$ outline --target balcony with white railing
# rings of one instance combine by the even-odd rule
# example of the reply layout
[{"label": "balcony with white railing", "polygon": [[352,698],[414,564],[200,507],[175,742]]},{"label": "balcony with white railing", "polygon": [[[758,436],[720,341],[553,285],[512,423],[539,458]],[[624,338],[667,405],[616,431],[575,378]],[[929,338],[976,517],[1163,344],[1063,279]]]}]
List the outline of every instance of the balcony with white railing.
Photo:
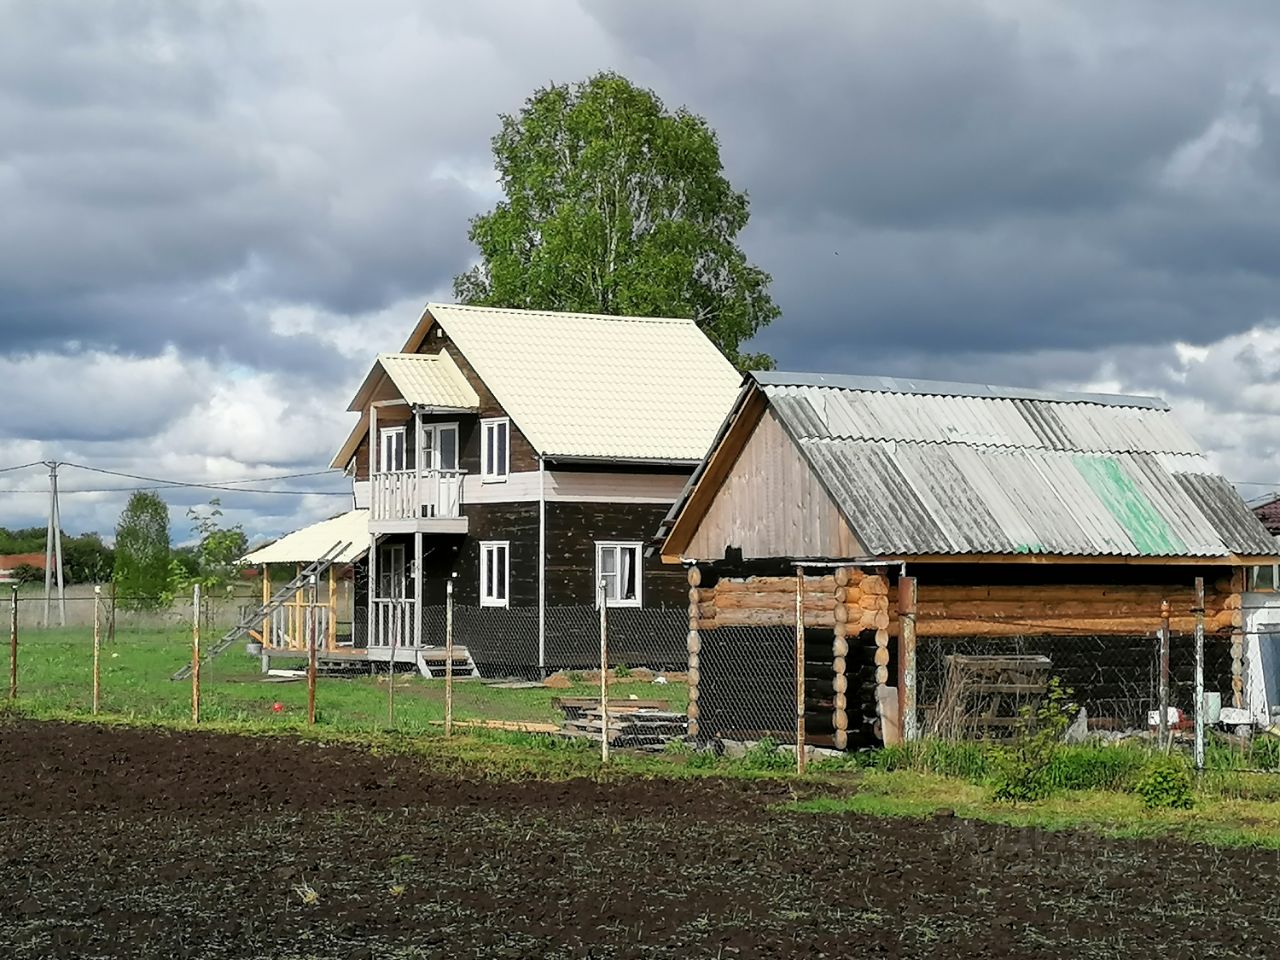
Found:
[{"label": "balcony with white railing", "polygon": [[465,470],[406,470],[374,473],[369,482],[370,524],[383,528],[378,532],[391,532],[395,530],[414,531],[465,532],[466,522],[460,511],[462,480]]}]

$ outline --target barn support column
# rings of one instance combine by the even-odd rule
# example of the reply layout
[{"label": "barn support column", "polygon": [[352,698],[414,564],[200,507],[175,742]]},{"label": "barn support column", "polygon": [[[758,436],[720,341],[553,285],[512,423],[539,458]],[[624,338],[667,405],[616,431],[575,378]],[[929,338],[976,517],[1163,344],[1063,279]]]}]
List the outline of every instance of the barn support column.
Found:
[{"label": "barn support column", "polygon": [[687,578],[689,585],[688,629],[687,642],[688,664],[687,680],[688,686],[688,704],[686,712],[688,725],[688,737],[696,739],[699,735],[699,672],[700,650],[699,605],[699,586],[701,582],[701,572],[695,564],[688,569]]},{"label": "barn support column", "polygon": [[915,577],[899,577],[898,588],[899,632],[898,643],[898,690],[900,730],[903,741],[915,741],[919,736],[917,718],[916,621],[917,597],[917,582]]},{"label": "barn support column", "polygon": [[846,567],[837,567],[834,572],[835,591],[835,605],[833,609],[833,712],[834,742],[836,749],[845,750],[848,746],[848,693],[847,660],[849,649],[848,637],[849,633],[848,615],[845,603],[847,588],[851,581],[850,569]]}]

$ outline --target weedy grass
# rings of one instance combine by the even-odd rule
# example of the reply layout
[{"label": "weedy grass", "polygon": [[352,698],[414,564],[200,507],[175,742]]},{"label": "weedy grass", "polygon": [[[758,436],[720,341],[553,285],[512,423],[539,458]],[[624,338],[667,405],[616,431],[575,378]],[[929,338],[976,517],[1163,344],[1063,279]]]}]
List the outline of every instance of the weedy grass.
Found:
[{"label": "weedy grass", "polygon": [[1228,798],[1206,783],[1197,785],[1195,809],[1148,808],[1137,794],[1105,789],[1064,790],[1036,802],[1014,806],[994,800],[987,786],[928,772],[901,769],[886,771],[872,769],[863,774],[855,792],[840,796],[815,796],[788,803],[784,808],[809,813],[858,813],[879,816],[927,818],[944,808],[959,817],[1016,826],[1027,826],[1050,830],[1085,829],[1107,836],[1136,838],[1166,836],[1224,846],[1250,846],[1280,849],[1280,801]]}]

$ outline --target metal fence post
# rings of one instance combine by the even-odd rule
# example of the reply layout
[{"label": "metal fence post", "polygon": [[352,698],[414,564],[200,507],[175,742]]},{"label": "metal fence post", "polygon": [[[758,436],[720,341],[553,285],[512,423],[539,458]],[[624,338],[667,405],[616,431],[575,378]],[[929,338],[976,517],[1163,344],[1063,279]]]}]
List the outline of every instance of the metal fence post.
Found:
[{"label": "metal fence post", "polygon": [[446,584],[445,663],[444,733],[447,738],[452,734],[453,709],[453,662],[454,650],[453,627],[453,583],[451,578]]},{"label": "metal fence post", "polygon": [[1170,741],[1170,732],[1168,722],[1170,626],[1170,602],[1166,599],[1161,602],[1161,612],[1162,626],[1160,634],[1159,665],[1158,743],[1163,748],[1168,748]]},{"label": "metal fence post", "polygon": [[600,704],[601,726],[601,763],[607,763],[609,759],[609,714],[608,691],[608,636],[607,597],[605,581],[602,577],[599,582],[600,638]]},{"label": "metal fence post", "polygon": [[898,582],[900,663],[900,719],[903,741],[908,742],[919,739],[917,711],[916,617],[917,613],[917,582],[915,577],[900,577]]},{"label": "metal fence post", "polygon": [[806,770],[807,762],[805,740],[805,635],[803,611],[805,574],[803,566],[796,566],[795,606],[795,728],[797,773],[803,774]]},{"label": "metal fence post", "polygon": [[1195,577],[1195,669],[1194,722],[1195,737],[1194,744],[1194,760],[1196,771],[1204,770],[1205,755],[1204,632],[1204,598],[1205,592],[1204,577]]},{"label": "metal fence post", "polygon": [[19,619],[18,605],[19,601],[19,585],[13,584],[11,595],[10,651],[9,692],[9,699],[13,702],[17,697],[17,678]]},{"label": "metal fence post", "polygon": [[201,590],[200,585],[197,581],[193,587],[192,640],[192,668],[191,673],[192,683],[191,702],[193,723],[199,724],[200,719],[200,704],[201,690],[200,685],[201,657],[200,650],[201,628]]},{"label": "metal fence post", "polygon": [[94,593],[93,638],[92,647],[92,714],[96,716],[99,712],[100,696],[100,599],[101,587],[95,584]]}]

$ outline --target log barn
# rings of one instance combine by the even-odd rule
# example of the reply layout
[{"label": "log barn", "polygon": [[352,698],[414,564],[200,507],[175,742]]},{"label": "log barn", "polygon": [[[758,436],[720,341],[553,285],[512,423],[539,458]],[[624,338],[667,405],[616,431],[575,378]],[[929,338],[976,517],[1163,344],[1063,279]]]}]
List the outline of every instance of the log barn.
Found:
[{"label": "log barn", "polygon": [[1243,598],[1250,568],[1274,561],[1275,542],[1228,481],[1217,473],[1163,400],[1146,397],[1076,394],[901,379],[769,372],[749,374],[710,451],[658,531],[663,560],[688,570],[691,732],[702,737],[787,740],[802,730],[807,742],[845,748],[958,729],[981,735],[1011,726],[1019,694],[1042,695],[1051,675],[1072,688],[1094,727],[1117,729],[1144,724],[1160,676],[1159,633],[1168,626],[1170,702],[1189,708],[1190,654],[1202,587],[1208,688],[1240,706],[1247,679]]}]

